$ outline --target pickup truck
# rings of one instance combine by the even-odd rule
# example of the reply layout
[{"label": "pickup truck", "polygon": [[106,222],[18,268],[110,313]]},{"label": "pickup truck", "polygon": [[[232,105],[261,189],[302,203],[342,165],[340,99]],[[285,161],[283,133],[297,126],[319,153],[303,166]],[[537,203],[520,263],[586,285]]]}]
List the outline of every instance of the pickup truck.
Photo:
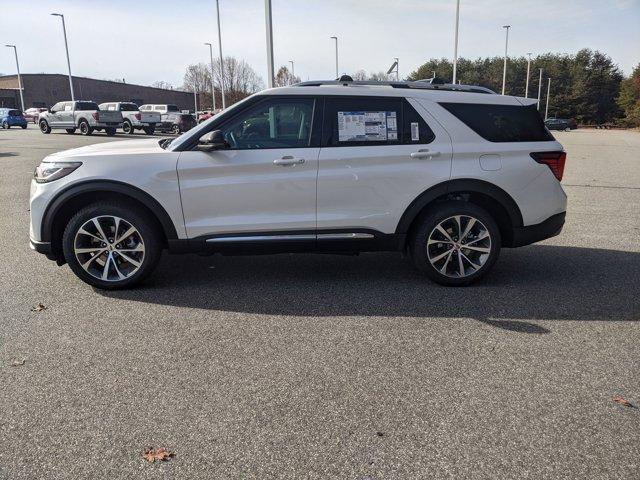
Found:
[{"label": "pickup truck", "polygon": [[128,102],[111,102],[99,104],[101,110],[121,112],[123,119],[122,128],[125,134],[134,134],[136,130],[142,130],[148,135],[152,135],[155,131],[156,127],[161,121],[161,113],[153,111],[141,111],[136,103]]},{"label": "pickup truck", "polygon": [[42,133],[49,134],[52,129],[65,129],[68,134],[74,134],[78,128],[81,134],[86,135],[90,135],[95,131],[99,131],[104,130],[109,137],[115,135],[117,128],[122,125],[123,120],[121,112],[99,110],[99,106],[95,102],[89,101],[63,101],[56,104],[47,112],[40,113],[39,118],[39,126]]}]

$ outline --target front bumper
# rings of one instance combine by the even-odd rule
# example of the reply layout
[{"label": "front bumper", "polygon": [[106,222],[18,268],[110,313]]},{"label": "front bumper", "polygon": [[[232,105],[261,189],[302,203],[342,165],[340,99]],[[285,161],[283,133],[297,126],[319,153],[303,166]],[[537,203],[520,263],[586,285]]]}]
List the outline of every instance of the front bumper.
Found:
[{"label": "front bumper", "polygon": [[538,224],[515,228],[513,230],[513,239],[512,244],[507,246],[514,247],[518,247],[528,245],[537,242],[559,235],[565,222],[566,211],[552,216]]},{"label": "front bumper", "polygon": [[46,256],[50,260],[60,263],[60,259],[53,253],[51,243],[49,242],[43,242],[37,241],[33,239],[30,239],[30,248],[35,251]]}]

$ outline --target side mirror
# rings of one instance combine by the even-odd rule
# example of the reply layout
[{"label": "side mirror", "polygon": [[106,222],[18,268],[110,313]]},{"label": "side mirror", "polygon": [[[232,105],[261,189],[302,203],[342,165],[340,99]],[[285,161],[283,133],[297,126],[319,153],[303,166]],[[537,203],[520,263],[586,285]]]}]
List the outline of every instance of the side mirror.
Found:
[{"label": "side mirror", "polygon": [[198,148],[203,151],[211,151],[216,150],[225,149],[229,148],[229,144],[227,143],[221,130],[215,130],[200,137],[198,144]]}]

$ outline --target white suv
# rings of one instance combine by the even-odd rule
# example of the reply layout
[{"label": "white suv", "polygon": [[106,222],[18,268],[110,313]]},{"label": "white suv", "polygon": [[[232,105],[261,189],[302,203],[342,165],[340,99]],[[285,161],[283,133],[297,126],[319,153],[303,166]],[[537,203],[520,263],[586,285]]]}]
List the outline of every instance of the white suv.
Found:
[{"label": "white suv", "polygon": [[466,285],[482,277],[496,262],[501,247],[517,247],[557,235],[563,227],[567,198],[560,184],[566,153],[545,127],[535,107],[535,100],[499,95],[479,87],[401,82],[378,84],[339,82],[311,82],[264,91],[248,98],[175,139],[151,139],[104,143],[48,155],[37,168],[31,188],[31,246],[61,264],[67,263],[79,278],[96,287],[110,289],[133,286],[151,273],[163,251],[234,254],[293,252],[355,253],[369,251],[406,251],[417,268],[435,281],[447,285]]}]

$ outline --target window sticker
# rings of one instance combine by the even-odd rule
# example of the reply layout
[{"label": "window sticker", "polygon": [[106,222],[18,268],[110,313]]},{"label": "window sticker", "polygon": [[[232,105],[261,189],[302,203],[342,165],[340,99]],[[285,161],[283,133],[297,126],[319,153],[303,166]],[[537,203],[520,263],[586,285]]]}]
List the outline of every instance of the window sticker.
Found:
[{"label": "window sticker", "polygon": [[397,121],[396,111],[366,111],[347,112],[337,111],[338,121],[339,142],[357,142],[398,140]]},{"label": "window sticker", "polygon": [[419,141],[419,123],[417,122],[412,122],[411,125],[411,140],[414,141]]}]

